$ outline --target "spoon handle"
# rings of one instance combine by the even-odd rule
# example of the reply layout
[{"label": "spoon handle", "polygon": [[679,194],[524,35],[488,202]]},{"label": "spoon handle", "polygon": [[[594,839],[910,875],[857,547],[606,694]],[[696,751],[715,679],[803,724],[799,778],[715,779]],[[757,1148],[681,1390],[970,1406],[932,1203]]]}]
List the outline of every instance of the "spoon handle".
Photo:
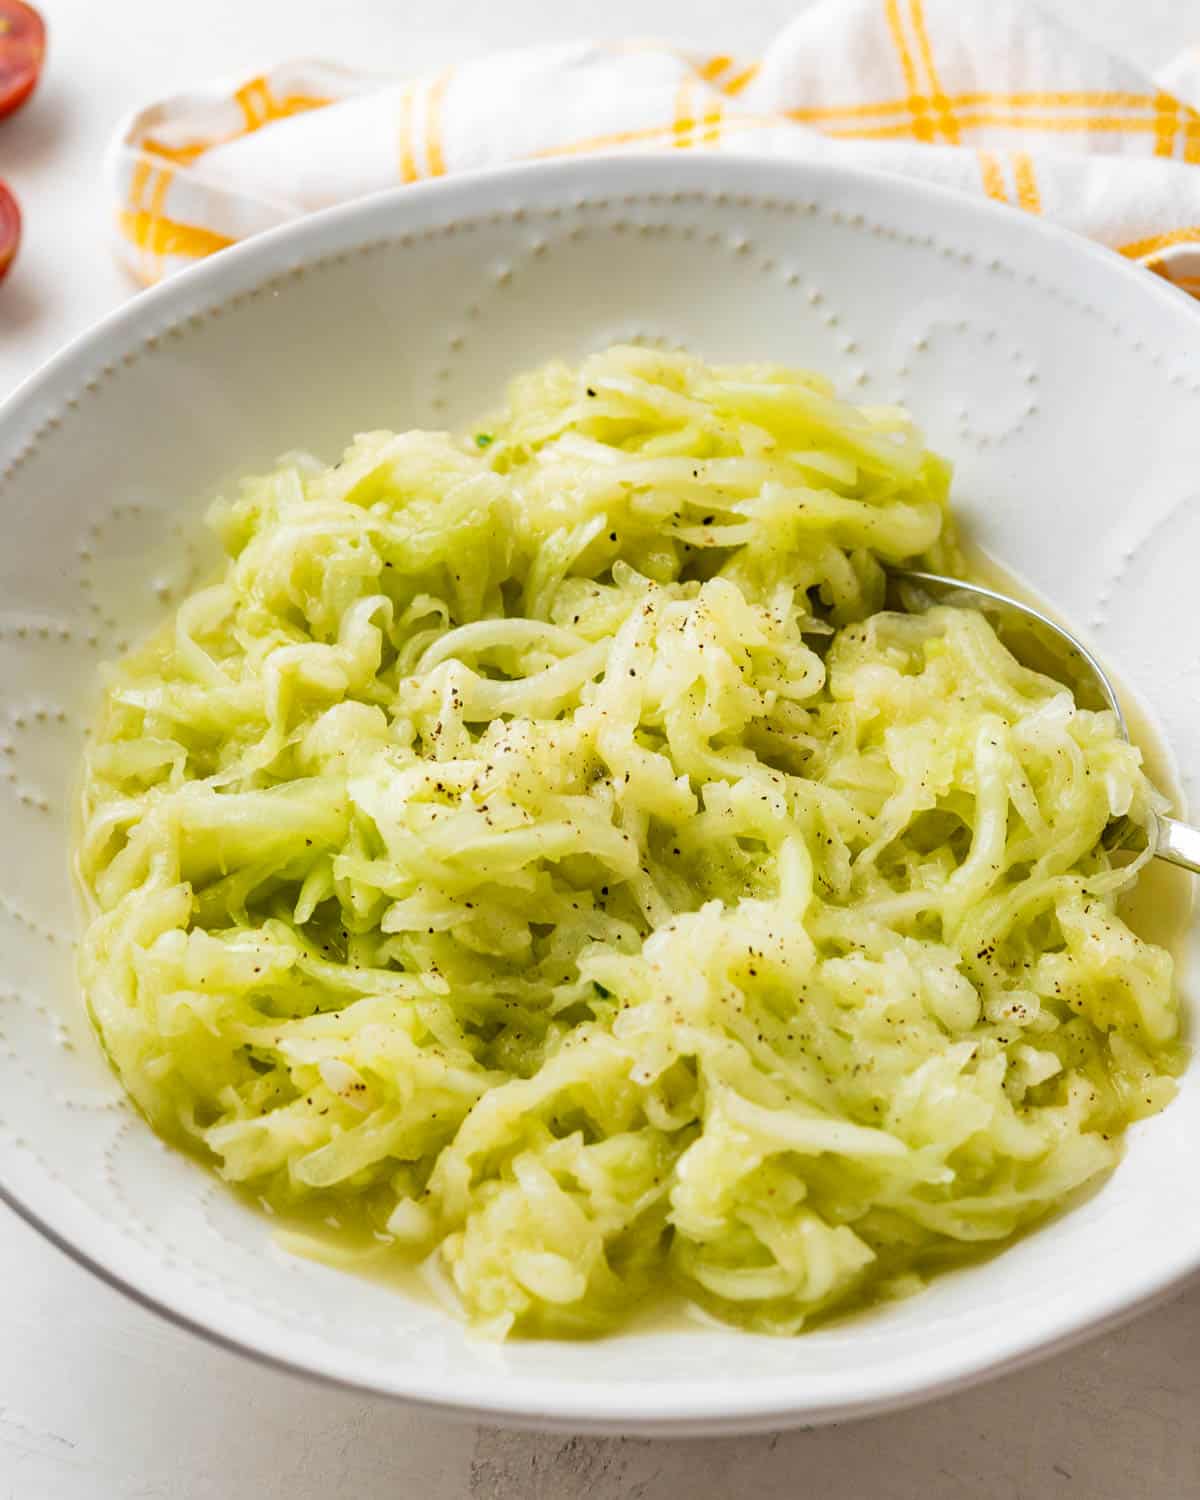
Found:
[{"label": "spoon handle", "polygon": [[1158,834],[1155,849],[1156,856],[1200,875],[1200,830],[1174,818],[1159,816],[1158,821]]}]

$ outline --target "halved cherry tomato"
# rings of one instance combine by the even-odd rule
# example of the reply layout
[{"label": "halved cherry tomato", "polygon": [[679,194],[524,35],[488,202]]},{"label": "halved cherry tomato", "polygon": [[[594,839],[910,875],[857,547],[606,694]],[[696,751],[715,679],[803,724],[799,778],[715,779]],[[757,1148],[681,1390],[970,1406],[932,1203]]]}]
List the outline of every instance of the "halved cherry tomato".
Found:
[{"label": "halved cherry tomato", "polygon": [[0,118],[7,116],[19,108],[31,94],[40,76],[45,51],[46,31],[41,15],[23,0],[0,0]]},{"label": "halved cherry tomato", "polygon": [[0,180],[0,282],[4,278],[16,254],[21,234],[21,215],[16,200],[5,184]]}]

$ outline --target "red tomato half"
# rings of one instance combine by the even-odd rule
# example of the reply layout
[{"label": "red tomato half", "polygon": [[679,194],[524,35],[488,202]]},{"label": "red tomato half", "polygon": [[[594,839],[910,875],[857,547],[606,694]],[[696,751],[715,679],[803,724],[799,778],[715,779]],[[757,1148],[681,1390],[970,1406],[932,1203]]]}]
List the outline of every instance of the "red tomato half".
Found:
[{"label": "red tomato half", "polygon": [[38,12],[22,0],[0,0],[0,118],[7,116],[19,108],[31,94],[40,76],[45,50],[46,35],[44,23]]},{"label": "red tomato half", "polygon": [[4,278],[16,254],[21,234],[21,218],[17,202],[5,184],[0,180],[0,282]]}]

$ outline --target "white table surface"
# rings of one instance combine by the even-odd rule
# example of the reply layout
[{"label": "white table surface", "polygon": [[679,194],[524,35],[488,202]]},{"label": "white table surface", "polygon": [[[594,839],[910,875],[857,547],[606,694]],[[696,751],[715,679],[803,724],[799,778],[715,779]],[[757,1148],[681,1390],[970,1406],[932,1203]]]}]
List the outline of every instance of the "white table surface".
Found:
[{"label": "white table surface", "polygon": [[[0,1208],[0,1500],[314,1500],[339,1495],[361,1500],[615,1500],[817,1497],[835,1500],[1182,1500],[1200,1496],[1200,1285],[1117,1333],[1033,1369],[920,1409],[845,1427],[764,1438],[661,1442],[540,1437],[447,1423],[381,1400],[334,1392],[256,1366],[169,1326],[94,1280]],[[70,337],[132,292],[108,254],[101,154],[114,124],[133,104],[213,75],[247,72],[289,55],[325,55],[377,68],[423,69],[495,47],[543,39],[656,32],[752,54],[808,0],[606,0],[205,0],[40,0],[51,28],[51,63],[34,105],[0,127],[0,174],[15,186],[26,214],[26,239],[18,266],[0,293],[0,398]],[[1199,0],[1055,0],[1057,8],[1107,44],[1152,68],[1200,38]]]}]

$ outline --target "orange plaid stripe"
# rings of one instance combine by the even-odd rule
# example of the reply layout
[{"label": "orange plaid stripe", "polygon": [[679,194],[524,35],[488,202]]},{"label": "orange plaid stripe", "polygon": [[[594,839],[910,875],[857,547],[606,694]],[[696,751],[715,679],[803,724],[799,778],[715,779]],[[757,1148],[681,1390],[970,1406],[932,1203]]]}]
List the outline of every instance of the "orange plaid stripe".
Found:
[{"label": "orange plaid stripe", "polygon": [[[129,206],[125,213],[118,216],[118,222],[124,228],[125,217],[129,214],[137,215],[144,212],[143,201],[145,192],[150,182],[153,164],[142,156],[137,162],[131,174],[129,198]],[[138,243],[140,253],[138,259],[138,276],[145,284],[148,280],[151,272],[150,257]]]},{"label": "orange plaid stripe", "polygon": [[[166,196],[175,173],[173,167],[163,167],[158,170],[157,178],[151,191],[146,214],[152,223],[159,223],[163,221]],[[161,253],[153,249],[153,235],[149,242],[143,246],[148,252],[149,260],[144,273],[146,279],[152,283],[160,279],[162,274]]]},{"label": "orange plaid stripe", "polygon": [[784,112],[787,119],[814,123],[879,117],[910,112],[910,100],[903,99],[882,102],[877,104],[865,104],[838,106],[802,107],[791,108]]},{"label": "orange plaid stripe", "polygon": [[142,158],[137,163],[132,171],[130,185],[130,205],[134,208],[140,207],[142,198],[150,179],[150,175],[154,168],[150,162]]},{"label": "orange plaid stripe", "polygon": [[720,97],[712,100],[701,121],[702,132],[700,137],[701,145],[716,145],[721,138],[722,130],[723,105]]},{"label": "orange plaid stripe", "polygon": [[691,136],[695,126],[691,102],[693,75],[685,72],[680,81],[676,95],[673,126],[673,145],[679,149],[684,149],[692,144]]},{"label": "orange plaid stripe", "polygon": [[919,53],[927,76],[936,124],[948,143],[955,144],[959,142],[959,130],[950,102],[942,90],[934,64],[931,47],[925,22],[922,0],[910,0],[911,19]]},{"label": "orange plaid stripe", "polygon": [[[137,162],[131,177],[129,207],[118,214],[118,229],[138,251],[137,276],[144,285],[152,285],[161,278],[163,256],[176,255],[199,258],[235,243],[232,239],[209,230],[172,221],[163,212],[167,193],[174,175],[173,167],[154,168],[148,160]],[[148,186],[150,190],[148,203],[143,204]]]},{"label": "orange plaid stripe", "polygon": [[178,147],[169,146],[148,136],[140,142],[141,150],[149,154],[161,157],[178,165],[188,166],[210,149],[215,142],[206,141]]},{"label": "orange plaid stripe", "polygon": [[1120,254],[1130,258],[1139,259],[1150,256],[1162,250],[1184,244],[1200,244],[1200,225],[1185,227],[1125,244],[1119,247]]},{"label": "orange plaid stripe", "polygon": [[977,154],[983,187],[986,194],[997,201],[1007,203],[1007,196],[1002,169],[999,159],[993,152],[981,150]]},{"label": "orange plaid stripe", "polygon": [[171,146],[153,137],[147,137],[140,144],[142,150],[180,165],[189,165],[215,146],[226,144],[275,121],[329,105],[333,100],[320,95],[290,94],[280,99],[274,95],[265,76],[260,76],[250,80],[234,92],[232,98],[243,114],[243,127],[224,136],[189,143],[182,146]]},{"label": "orange plaid stripe", "polygon": [[1200,114],[1187,110],[1183,128],[1184,132],[1183,159],[1186,163],[1200,163]]},{"label": "orange plaid stripe", "polygon": [[[567,155],[573,155],[631,145],[669,144],[674,140],[674,122],[668,124],[614,132],[582,138],[532,152],[527,159],[535,160]],[[778,115],[742,115],[722,118],[714,133],[714,142],[732,135],[764,128],[776,128],[787,123],[786,118]]]},{"label": "orange plaid stripe", "polygon": [[[986,127],[1054,133],[1153,133],[1157,128],[1154,119],[1125,116],[1072,117],[1024,115],[1014,111],[979,111],[957,115],[958,128],[963,131]],[[825,132],[838,138],[869,139],[914,138],[923,142],[931,139],[927,120],[923,127],[920,121],[874,126],[852,127],[831,127]]]},{"label": "orange plaid stripe", "polygon": [[1055,107],[1078,108],[1105,107],[1110,108],[1152,106],[1156,97],[1151,94],[1107,90],[1049,91],[1018,90],[1009,92],[980,91],[966,92],[954,96],[953,103],[959,106],[971,106],[983,104],[1003,104],[1014,108],[1035,107]]},{"label": "orange plaid stripe", "polygon": [[[1141,119],[1127,116],[1065,117],[982,112],[973,112],[958,116],[957,124],[964,131],[983,126],[999,126],[1016,130],[1076,132],[1082,131],[1151,132],[1156,128],[1152,117]],[[672,139],[676,127],[673,123],[601,134],[543,149],[532,154],[537,158],[599,150],[630,144],[648,144]],[[836,139],[915,139],[929,141],[931,133],[927,117],[923,127],[911,120],[901,120],[880,125],[826,124],[822,132]],[[806,111],[792,110],[784,114],[727,116],[721,119],[717,139],[747,130],[774,127],[805,118]],[[901,109],[909,109],[908,100],[898,102]]]},{"label": "orange plaid stripe", "polygon": [[242,110],[245,121],[245,133],[251,133],[272,122],[316,108],[324,107],[331,102],[329,98],[296,94],[277,100],[265,75],[260,75],[250,80],[234,92],[233,98]]},{"label": "orange plaid stripe", "polygon": [[[910,135],[921,141],[928,142],[933,140],[933,127],[928,115],[928,102],[921,92],[915,66],[904,28],[898,0],[885,0],[885,14],[890,35],[899,58],[908,93],[907,105],[911,121],[905,125],[889,128],[889,134]],[[856,134],[860,132],[844,132],[848,134]]]},{"label": "orange plaid stripe", "polygon": [[121,230],[130,241],[156,258],[174,254],[199,258],[235,243],[231,238],[194,226],[176,223],[161,216],[142,211],[121,213],[120,218]]},{"label": "orange plaid stripe", "polygon": [[1180,124],[1177,101],[1171,96],[1162,91],[1155,96],[1155,116],[1156,126],[1155,152],[1156,156],[1171,157],[1175,155],[1175,139]]},{"label": "orange plaid stripe", "polygon": [[401,181],[407,184],[416,181],[420,175],[416,163],[414,149],[413,130],[414,110],[414,86],[411,82],[404,88],[399,105],[399,164]]},{"label": "orange plaid stripe", "polygon": [[[962,132],[982,128],[1041,131],[1048,133],[1108,132],[1142,134],[1154,132],[1160,140],[1168,129],[1183,136],[1185,160],[1200,160],[1200,114],[1168,96],[1114,91],[1015,91],[1008,93],[976,91],[947,95],[936,89],[936,117],[929,114],[935,100],[919,95],[867,104],[789,108],[786,114],[793,121],[816,124],[833,136],[862,139],[912,139],[930,141],[934,122],[944,138],[960,141]],[[892,35],[899,47],[904,39],[899,8],[891,6],[896,25]]]},{"label": "orange plaid stripe", "polygon": [[447,69],[435,79],[429,90],[426,106],[425,132],[428,169],[431,177],[445,175],[446,169],[442,146],[442,118],[445,95],[453,70]]},{"label": "orange plaid stripe", "polygon": [[749,66],[722,84],[723,91],[730,96],[736,96],[756,77],[759,71],[759,64],[755,63]]},{"label": "orange plaid stripe", "polygon": [[1014,178],[1019,206],[1029,212],[1041,213],[1040,194],[1036,182],[1032,157],[1026,152],[1019,152],[1014,154]]},{"label": "orange plaid stripe", "polygon": [[235,91],[233,98],[242,110],[247,134],[256,130],[267,120],[268,106],[264,97],[265,91],[265,81],[261,76],[250,81]]},{"label": "orange plaid stripe", "polygon": [[717,55],[708,59],[698,70],[699,76],[706,81],[713,81],[732,66],[733,60],[729,55]]},{"label": "orange plaid stripe", "polygon": [[[1016,117],[1022,112],[1031,109],[1048,110],[1061,109],[1078,112],[1104,108],[1153,111],[1158,96],[1110,91],[1045,92],[1037,91],[990,92],[972,91],[945,96],[945,104],[952,113],[961,110],[977,112],[983,105]],[[912,102],[906,98],[863,104],[791,108],[786,113],[788,117],[800,121],[837,121],[890,116],[910,112]],[[1172,99],[1183,122],[1200,124],[1200,114]]]}]

